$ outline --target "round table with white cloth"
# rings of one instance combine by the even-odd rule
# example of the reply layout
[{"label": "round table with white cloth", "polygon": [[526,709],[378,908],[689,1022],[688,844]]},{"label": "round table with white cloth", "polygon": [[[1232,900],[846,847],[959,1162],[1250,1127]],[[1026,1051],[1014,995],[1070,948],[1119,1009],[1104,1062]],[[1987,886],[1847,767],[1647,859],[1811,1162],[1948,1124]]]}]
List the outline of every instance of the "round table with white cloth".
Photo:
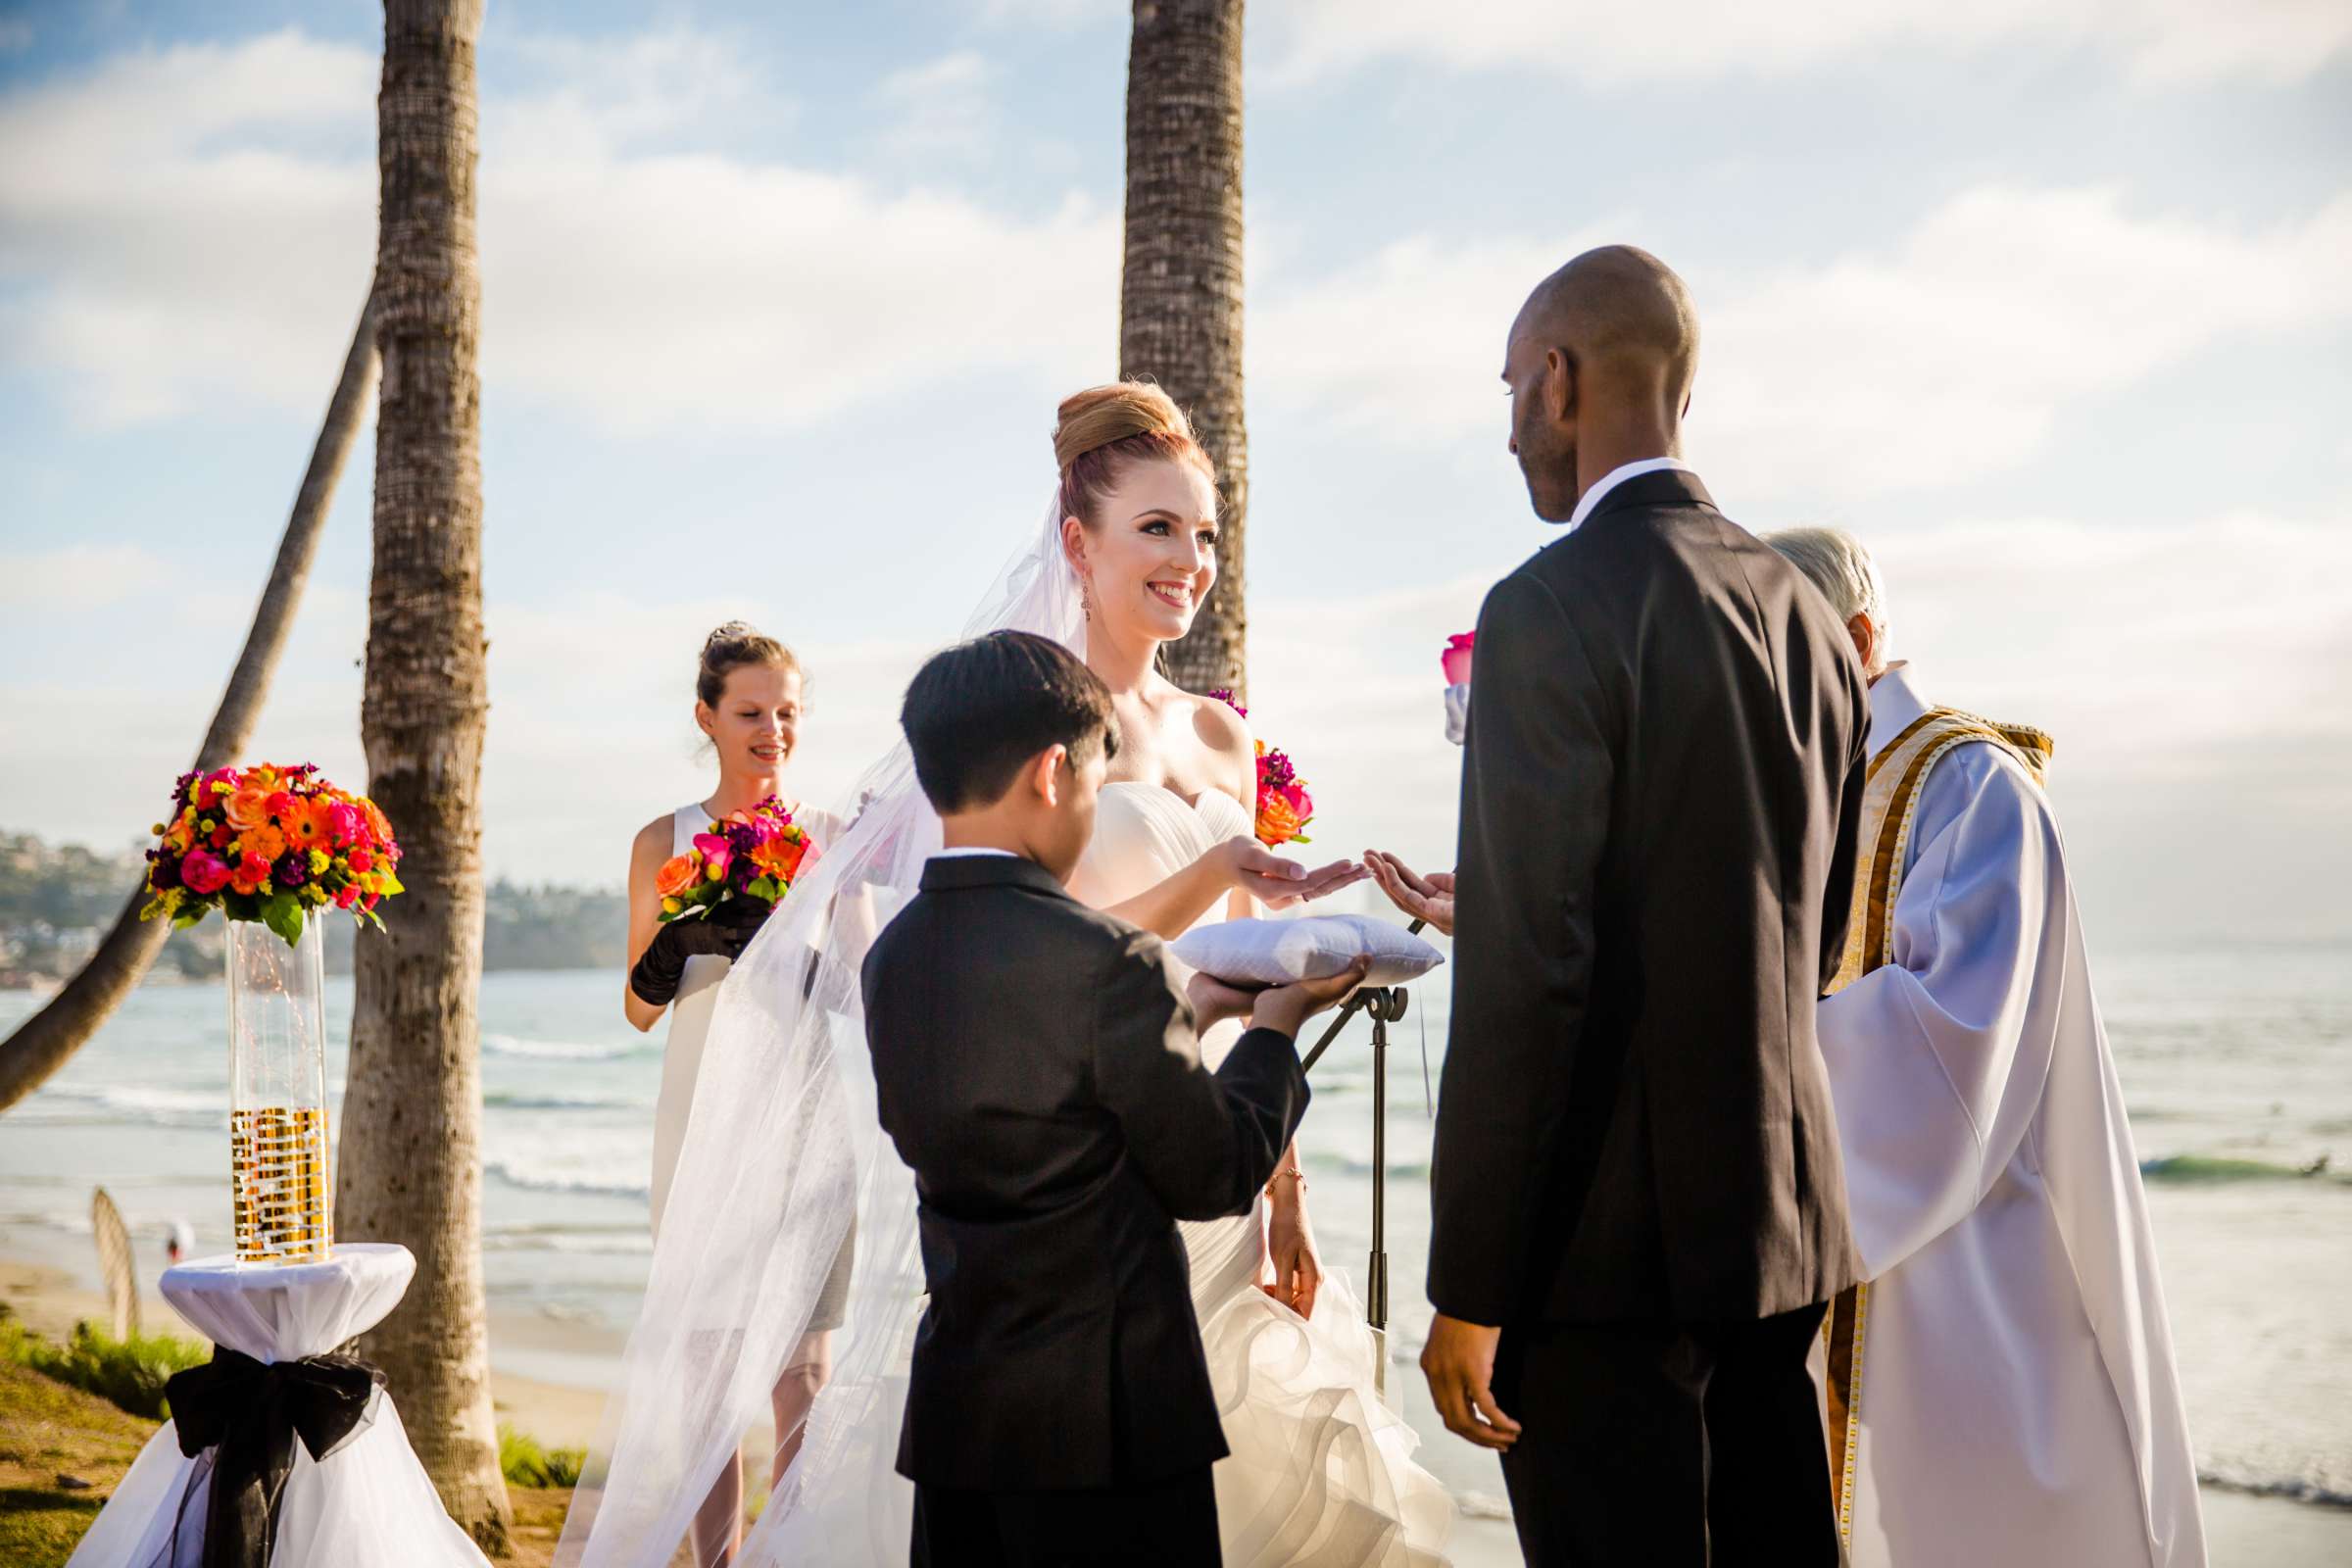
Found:
[{"label": "round table with white cloth", "polygon": [[[447,1512],[409,1444],[393,1401],[378,1389],[365,1429],[319,1463],[298,1442],[282,1494],[272,1568],[488,1568],[483,1554]],[[346,1243],[324,1263],[242,1266],[226,1255],[181,1263],[162,1275],[161,1294],[188,1323],[212,1341],[266,1363],[324,1354],[381,1321],[399,1302],[415,1272],[415,1258],[403,1246]],[[184,1458],[173,1424],[166,1422],[134,1461],[69,1561],[68,1568],[200,1568],[212,1450]]]}]

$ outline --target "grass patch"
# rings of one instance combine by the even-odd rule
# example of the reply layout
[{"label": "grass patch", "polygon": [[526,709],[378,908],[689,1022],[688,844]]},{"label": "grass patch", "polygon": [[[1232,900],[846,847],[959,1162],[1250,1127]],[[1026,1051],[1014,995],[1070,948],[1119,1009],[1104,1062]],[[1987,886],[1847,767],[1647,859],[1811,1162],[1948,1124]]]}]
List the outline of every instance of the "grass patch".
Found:
[{"label": "grass patch", "polygon": [[200,1342],[167,1334],[136,1334],[119,1341],[86,1321],[78,1323],[65,1346],[54,1346],[10,1318],[0,1318],[0,1363],[26,1366],[64,1384],[103,1397],[126,1412],[157,1421],[169,1415],[164,1386],[174,1373],[209,1362],[211,1349]]},{"label": "grass patch", "polygon": [[[15,1568],[56,1568],[65,1563],[120,1477],[153,1432],[153,1424],[118,1409],[114,1404],[45,1376],[21,1363],[0,1362],[0,1562]],[[60,1478],[69,1476],[87,1484],[87,1491],[67,1487]]]},{"label": "grass patch", "polygon": [[503,1423],[498,1428],[501,1467],[508,1484],[530,1489],[570,1488],[577,1485],[585,1459],[584,1448],[545,1448],[536,1439]]}]

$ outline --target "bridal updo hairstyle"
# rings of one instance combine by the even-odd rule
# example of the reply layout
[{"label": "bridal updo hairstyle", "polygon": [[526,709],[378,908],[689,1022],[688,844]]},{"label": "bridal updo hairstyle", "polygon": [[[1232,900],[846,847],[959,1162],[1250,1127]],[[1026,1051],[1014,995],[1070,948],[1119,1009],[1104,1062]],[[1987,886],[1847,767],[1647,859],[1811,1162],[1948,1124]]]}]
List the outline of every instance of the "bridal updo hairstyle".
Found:
[{"label": "bridal updo hairstyle", "polygon": [[936,654],[918,670],[904,699],[901,718],[920,786],[935,810],[944,816],[990,806],[1004,799],[1029,761],[1054,745],[1065,746],[1074,761],[1090,760],[1098,745],[1108,758],[1117,755],[1118,733],[1107,688],[1087,665],[1054,641],[1029,632],[1006,630],[987,634]]},{"label": "bridal updo hairstyle", "polygon": [[1076,516],[1090,527],[1099,526],[1098,511],[1104,495],[1116,484],[1123,466],[1137,461],[1167,461],[1193,464],[1214,486],[1215,468],[1197,439],[1184,413],[1163,390],[1148,381],[1126,380],[1089,388],[1061,401],[1053,439],[1060,480],[1060,504],[1063,516]]},{"label": "bridal updo hairstyle", "polygon": [[706,707],[715,710],[721,700],[727,675],[737,668],[767,664],[788,672],[806,674],[796,655],[781,642],[760,633],[743,621],[730,621],[714,629],[707,638],[702,651],[696,684],[697,696]]}]

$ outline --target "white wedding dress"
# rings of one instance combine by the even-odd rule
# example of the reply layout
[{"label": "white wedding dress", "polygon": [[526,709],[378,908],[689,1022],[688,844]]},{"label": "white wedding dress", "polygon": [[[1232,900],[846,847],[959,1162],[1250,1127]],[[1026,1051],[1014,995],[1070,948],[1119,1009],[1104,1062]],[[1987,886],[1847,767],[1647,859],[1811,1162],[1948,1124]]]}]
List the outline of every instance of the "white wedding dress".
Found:
[{"label": "white wedding dress", "polygon": [[[1213,1470],[1223,1549],[1228,1568],[1423,1568],[1442,1563],[1455,1509],[1440,1482],[1410,1459],[1419,1440],[1375,1389],[1379,1345],[1346,1277],[1327,1271],[1311,1321],[1257,1288],[1267,1272],[1263,1197],[1243,1216],[1180,1226],[1190,1260],[1194,1300],[1230,1454]],[[1072,894],[1093,906],[1107,907],[1147,890],[1227,839],[1251,832],[1250,814],[1228,795],[1209,790],[1193,805],[1158,785],[1115,781],[1102,790],[1095,838],[1071,883]],[[1203,1037],[1203,1056],[1213,1067],[1240,1035],[1239,1023],[1227,1023]]]}]

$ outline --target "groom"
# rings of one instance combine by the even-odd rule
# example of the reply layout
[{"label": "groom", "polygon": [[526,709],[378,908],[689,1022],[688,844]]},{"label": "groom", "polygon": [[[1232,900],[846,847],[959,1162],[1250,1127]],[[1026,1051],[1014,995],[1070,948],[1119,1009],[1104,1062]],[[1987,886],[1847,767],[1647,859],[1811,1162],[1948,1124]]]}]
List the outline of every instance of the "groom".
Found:
[{"label": "groom", "polygon": [[1817,1396],[1804,1363],[1827,1301],[1858,1277],[1814,1007],[1841,954],[1863,773],[1865,692],[1841,624],[1788,564],[1727,518],[1676,452],[1695,368],[1696,317],[1681,279],[1646,252],[1616,246],[1582,255],[1537,287],[1512,327],[1504,365],[1516,453],[1537,514],[1569,531],[1491,591],[1478,625],[1456,875],[1453,1008],[1434,1152],[1430,1295],[1438,1310],[1422,1360],[1436,1405],[1451,1431],[1499,1452],[1523,1547],[1531,1564],[1837,1563],[1838,1555]]}]

